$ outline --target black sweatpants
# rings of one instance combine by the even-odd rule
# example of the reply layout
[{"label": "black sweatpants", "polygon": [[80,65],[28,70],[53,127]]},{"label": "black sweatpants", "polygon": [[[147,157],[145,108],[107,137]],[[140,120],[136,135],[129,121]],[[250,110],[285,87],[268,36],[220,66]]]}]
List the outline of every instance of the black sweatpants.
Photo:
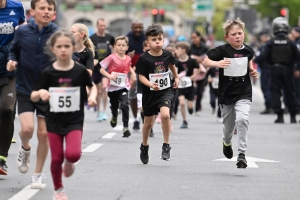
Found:
[{"label": "black sweatpants", "polygon": [[112,114],[114,118],[117,118],[118,112],[118,110],[119,106],[122,111],[122,117],[123,125],[124,127],[128,127],[129,117],[129,107],[128,90],[125,88],[123,89],[111,92],[108,92],[108,97],[110,98],[110,102],[111,106],[110,106]]}]

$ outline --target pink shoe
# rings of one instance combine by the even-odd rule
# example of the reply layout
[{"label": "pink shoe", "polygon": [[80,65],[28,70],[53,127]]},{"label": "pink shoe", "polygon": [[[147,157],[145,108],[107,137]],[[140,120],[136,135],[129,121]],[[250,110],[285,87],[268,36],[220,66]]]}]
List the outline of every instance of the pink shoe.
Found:
[{"label": "pink shoe", "polygon": [[64,164],[63,171],[65,177],[69,177],[74,173],[75,167],[74,163],[71,163],[66,160]]},{"label": "pink shoe", "polygon": [[161,123],[161,115],[160,112],[157,116],[156,120],[155,120],[157,123]]},{"label": "pink shoe", "polygon": [[53,196],[53,200],[68,200],[68,199],[65,192],[63,188],[61,188],[55,191]]}]

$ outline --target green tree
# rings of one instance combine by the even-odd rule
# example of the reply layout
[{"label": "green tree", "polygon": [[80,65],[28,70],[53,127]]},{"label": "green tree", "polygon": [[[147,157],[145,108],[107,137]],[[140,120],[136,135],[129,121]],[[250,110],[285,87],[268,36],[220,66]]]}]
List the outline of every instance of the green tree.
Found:
[{"label": "green tree", "polygon": [[280,16],[280,9],[284,7],[288,8],[289,10],[289,23],[292,25],[296,25],[298,21],[298,17],[300,16],[299,7],[300,9],[300,0],[260,0],[259,4],[255,6],[256,10],[262,14],[262,16],[271,17],[269,18],[273,19],[276,17]]}]

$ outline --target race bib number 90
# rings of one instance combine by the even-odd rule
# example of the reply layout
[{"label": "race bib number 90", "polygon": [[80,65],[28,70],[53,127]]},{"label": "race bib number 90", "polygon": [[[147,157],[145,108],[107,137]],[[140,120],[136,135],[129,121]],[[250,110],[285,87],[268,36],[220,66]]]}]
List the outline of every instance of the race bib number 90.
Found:
[{"label": "race bib number 90", "polygon": [[70,112],[79,111],[80,109],[80,87],[50,87],[49,89],[50,97],[49,101],[50,105],[50,112]]},{"label": "race bib number 90", "polygon": [[125,87],[125,81],[127,76],[128,75],[124,73],[112,72],[111,74],[112,76],[116,76],[116,81],[110,80],[110,85],[121,87]]},{"label": "race bib number 90", "polygon": [[[151,83],[155,83],[158,84],[159,90],[162,90],[170,87],[171,86],[169,72],[165,72],[163,73],[153,74],[149,74],[149,80]],[[151,87],[150,90],[153,90]]]}]

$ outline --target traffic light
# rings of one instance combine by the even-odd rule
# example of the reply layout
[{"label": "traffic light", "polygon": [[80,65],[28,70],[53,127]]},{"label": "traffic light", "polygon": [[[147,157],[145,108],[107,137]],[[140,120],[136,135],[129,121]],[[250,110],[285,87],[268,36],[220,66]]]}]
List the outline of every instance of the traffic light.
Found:
[{"label": "traffic light", "polygon": [[157,9],[156,8],[152,9],[152,13],[151,11],[153,18],[153,22],[156,23],[164,22],[165,20],[164,13],[165,15],[165,10],[163,9]]},{"label": "traffic light", "polygon": [[288,8],[281,8],[280,11],[280,15],[281,17],[285,17],[287,20],[289,16],[289,12]]}]

